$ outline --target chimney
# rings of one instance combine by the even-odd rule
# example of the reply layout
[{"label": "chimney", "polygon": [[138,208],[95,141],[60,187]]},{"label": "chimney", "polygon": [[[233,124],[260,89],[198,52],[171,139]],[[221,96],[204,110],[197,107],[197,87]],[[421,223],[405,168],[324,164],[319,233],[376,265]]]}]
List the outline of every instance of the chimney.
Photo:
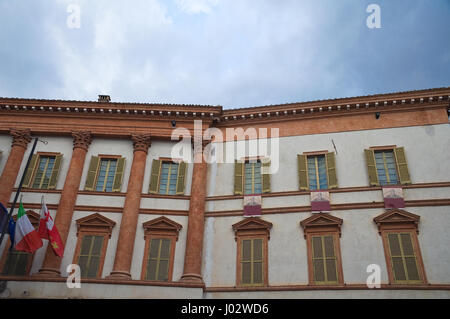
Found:
[{"label": "chimney", "polygon": [[98,102],[110,102],[111,100],[109,95],[98,95]]}]

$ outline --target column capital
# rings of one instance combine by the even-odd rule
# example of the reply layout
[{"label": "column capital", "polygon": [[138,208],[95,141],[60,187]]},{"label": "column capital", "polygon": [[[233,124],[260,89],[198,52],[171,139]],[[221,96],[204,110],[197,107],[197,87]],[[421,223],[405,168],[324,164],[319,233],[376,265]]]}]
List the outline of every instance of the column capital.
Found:
[{"label": "column capital", "polygon": [[199,137],[194,136],[191,141],[192,143],[191,145],[194,152],[194,154],[203,153],[204,150],[207,145],[211,143],[211,140],[207,140],[202,138],[201,136]]},{"label": "column capital", "polygon": [[31,133],[30,129],[17,129],[14,128],[10,129],[10,135],[13,137],[12,146],[17,146],[22,147],[26,149],[28,145],[32,138],[31,137]]},{"label": "column capital", "polygon": [[90,143],[91,145],[92,138],[91,133],[87,131],[72,131],[73,143],[73,148],[80,148],[85,150],[86,151],[88,150]]},{"label": "column capital", "polygon": [[134,152],[137,151],[144,151],[146,154],[148,151],[149,146],[150,148],[151,142],[151,135],[149,134],[132,134],[131,137],[133,144]]}]

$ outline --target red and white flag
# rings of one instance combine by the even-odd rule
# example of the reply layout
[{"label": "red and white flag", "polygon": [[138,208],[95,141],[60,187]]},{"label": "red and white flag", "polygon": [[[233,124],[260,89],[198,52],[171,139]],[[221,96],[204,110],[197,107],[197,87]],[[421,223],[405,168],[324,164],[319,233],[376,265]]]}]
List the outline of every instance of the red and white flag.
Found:
[{"label": "red and white flag", "polygon": [[58,231],[56,227],[44,201],[42,196],[42,206],[40,216],[39,232],[39,236],[44,239],[48,239],[51,246],[56,256],[62,257],[64,252],[64,246],[61,239]]}]

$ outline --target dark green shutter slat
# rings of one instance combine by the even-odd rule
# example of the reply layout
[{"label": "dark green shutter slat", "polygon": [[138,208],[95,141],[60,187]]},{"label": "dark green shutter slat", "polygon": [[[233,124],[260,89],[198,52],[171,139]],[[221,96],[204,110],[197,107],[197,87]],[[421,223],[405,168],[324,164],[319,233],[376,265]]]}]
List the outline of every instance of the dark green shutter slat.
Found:
[{"label": "dark green shutter slat", "polygon": [[61,154],[57,155],[56,154],[54,164],[51,175],[49,181],[48,189],[54,189],[56,188],[57,180],[59,173],[63,155]]},{"label": "dark green shutter slat", "polygon": [[179,164],[177,180],[176,189],[176,194],[183,195],[185,191],[185,179],[187,167],[187,163],[183,162],[180,162]]},{"label": "dark green shutter slat", "polygon": [[399,175],[399,179],[401,184],[411,184],[411,181],[410,177],[404,149],[404,147],[399,147],[394,149],[395,153],[397,167]]},{"label": "dark green shutter slat", "polygon": [[158,193],[158,189],[160,174],[161,165],[161,161],[154,159],[152,162],[151,176],[150,179],[149,193],[153,194],[157,194]]},{"label": "dark green shutter slat", "polygon": [[377,172],[375,159],[374,155],[374,151],[369,149],[365,149],[367,150],[364,150],[366,159],[366,162],[368,170],[369,182],[371,186],[379,186],[379,184]]},{"label": "dark green shutter slat", "polygon": [[125,167],[125,158],[121,157],[122,158],[118,158],[117,163],[114,179],[113,184],[112,191],[115,192],[120,192],[122,184],[124,171]]},{"label": "dark green shutter slat", "polygon": [[94,190],[94,185],[98,169],[99,163],[100,162],[99,157],[95,156],[92,156],[91,159],[85,184],[85,190]]},{"label": "dark green shutter slat", "polygon": [[308,180],[307,163],[307,159],[306,155],[302,155],[298,154],[297,156],[298,164],[298,168],[299,188],[301,190],[307,190],[309,189]]},{"label": "dark green shutter slat", "polygon": [[327,170],[328,183],[328,187],[329,189],[336,188],[338,187],[335,158],[335,153],[331,152],[326,154]]},{"label": "dark green shutter slat", "polygon": [[236,160],[235,162],[234,181],[234,194],[237,195],[242,195],[243,193],[243,183],[244,185],[243,178],[244,162]]},{"label": "dark green shutter slat", "polygon": [[33,153],[31,161],[26,173],[23,184],[23,187],[30,187],[32,175],[35,170],[36,166],[38,163],[39,155]]}]

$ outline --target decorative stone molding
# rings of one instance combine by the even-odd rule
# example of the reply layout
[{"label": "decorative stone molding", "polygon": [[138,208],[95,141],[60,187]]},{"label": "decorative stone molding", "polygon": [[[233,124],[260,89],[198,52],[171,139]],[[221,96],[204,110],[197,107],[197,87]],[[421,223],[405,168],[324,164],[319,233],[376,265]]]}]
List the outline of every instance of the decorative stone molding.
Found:
[{"label": "decorative stone molding", "polygon": [[116,223],[104,216],[98,213],[93,214],[76,220],[77,228],[77,237],[80,232],[89,233],[102,233],[107,234],[111,238],[112,229]]},{"label": "decorative stone molding", "polygon": [[379,234],[381,234],[383,230],[396,229],[394,230],[403,229],[409,229],[414,230],[419,234],[418,225],[420,218],[420,216],[410,213],[404,210],[398,209],[390,209],[384,213],[374,218],[374,222],[377,224],[379,230]]},{"label": "decorative stone molding", "polygon": [[150,148],[151,142],[151,135],[149,134],[132,134],[131,138],[133,142],[134,153],[136,151],[144,151],[146,154],[148,151],[149,146]]},{"label": "decorative stone molding", "polygon": [[22,147],[26,149],[28,144],[31,140],[31,133],[30,129],[10,129],[10,134],[13,138],[12,145],[13,147],[16,146]]},{"label": "decorative stone molding", "polygon": [[334,232],[332,231],[338,232],[340,238],[341,234],[341,227],[343,220],[339,218],[326,213],[318,213],[300,222],[300,226],[304,229],[304,234],[305,240],[308,233],[321,232]]},{"label": "decorative stone molding", "polygon": [[73,141],[73,148],[80,148],[86,151],[88,150],[90,143],[91,145],[92,138],[91,133],[87,131],[72,131]]},{"label": "decorative stone molding", "polygon": [[150,234],[157,235],[164,235],[169,236],[171,235],[175,237],[177,242],[179,232],[183,226],[175,222],[164,216],[162,216],[144,223],[143,226],[145,235],[143,236],[145,240]]},{"label": "decorative stone molding", "polygon": [[260,235],[267,236],[268,239],[270,239],[270,230],[272,227],[272,223],[269,222],[257,217],[250,217],[232,225],[232,227],[235,233],[235,241],[239,236],[250,235],[248,236]]}]

